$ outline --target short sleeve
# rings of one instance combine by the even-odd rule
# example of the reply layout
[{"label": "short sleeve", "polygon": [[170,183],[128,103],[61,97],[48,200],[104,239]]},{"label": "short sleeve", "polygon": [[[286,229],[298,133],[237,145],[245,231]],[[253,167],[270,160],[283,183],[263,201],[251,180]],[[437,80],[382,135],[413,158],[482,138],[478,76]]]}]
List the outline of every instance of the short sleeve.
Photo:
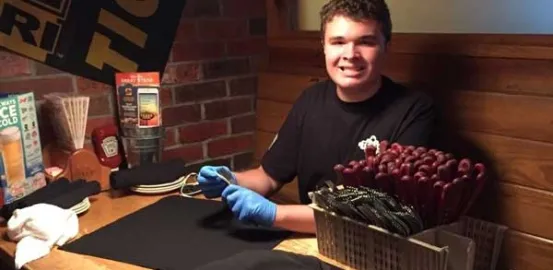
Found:
[{"label": "short sleeve", "polygon": [[265,171],[270,177],[278,182],[287,183],[291,182],[297,175],[297,168],[301,137],[302,124],[306,110],[307,99],[304,91],[293,105],[290,111],[275,137],[271,145],[264,155],[261,161],[261,165]]},{"label": "short sleeve", "polygon": [[436,109],[431,99],[425,97],[417,104],[416,104],[405,122],[401,132],[397,138],[397,142],[403,145],[425,146],[425,147],[429,146],[436,127]]}]

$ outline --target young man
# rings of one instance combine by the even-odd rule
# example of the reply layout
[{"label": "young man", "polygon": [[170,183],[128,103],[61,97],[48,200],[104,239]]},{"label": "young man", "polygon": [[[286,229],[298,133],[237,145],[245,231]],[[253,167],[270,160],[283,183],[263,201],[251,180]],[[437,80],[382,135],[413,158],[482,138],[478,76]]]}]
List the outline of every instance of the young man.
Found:
[{"label": "young man", "polygon": [[[310,203],[306,193],[313,190],[322,180],[335,179],[333,165],[346,163],[353,159],[364,158],[364,141],[373,136],[379,141],[386,140],[406,145],[426,146],[435,117],[431,100],[423,94],[405,89],[381,74],[391,35],[391,20],[385,0],[331,0],[320,10],[326,68],[331,80],[318,83],[304,91],[293,106],[272,145],[262,159],[261,164],[257,169],[232,173],[225,167],[205,167],[200,170],[198,181],[206,197],[223,197],[238,219],[253,221],[259,224],[278,227],[298,232],[315,233],[314,211],[305,205],[277,205],[265,198],[297,176],[301,203]],[[225,183],[218,175],[226,175],[232,184]]]}]

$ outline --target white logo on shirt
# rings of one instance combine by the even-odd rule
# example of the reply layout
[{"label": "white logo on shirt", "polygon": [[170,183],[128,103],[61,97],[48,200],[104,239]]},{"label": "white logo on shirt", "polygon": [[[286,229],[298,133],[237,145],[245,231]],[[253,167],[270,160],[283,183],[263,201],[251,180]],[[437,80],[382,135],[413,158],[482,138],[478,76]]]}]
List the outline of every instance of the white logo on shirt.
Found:
[{"label": "white logo on shirt", "polygon": [[376,148],[376,154],[380,153],[379,152],[379,149],[380,143],[377,139],[376,136],[372,135],[372,136],[366,139],[359,142],[358,145],[361,150],[364,151],[368,146],[372,146]]},{"label": "white logo on shirt", "polygon": [[267,150],[271,149],[271,148],[276,141],[278,137],[278,133],[277,133],[270,144]]}]

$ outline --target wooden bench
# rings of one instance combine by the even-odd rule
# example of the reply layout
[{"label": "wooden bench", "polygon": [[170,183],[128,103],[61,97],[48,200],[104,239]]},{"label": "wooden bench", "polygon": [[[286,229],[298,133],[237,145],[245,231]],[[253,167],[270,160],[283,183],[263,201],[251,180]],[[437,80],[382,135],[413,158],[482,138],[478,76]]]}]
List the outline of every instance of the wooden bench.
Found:
[{"label": "wooden bench", "polygon": [[[495,184],[486,193],[478,208],[485,219],[504,224],[511,228],[506,235],[498,269],[549,269],[553,262],[553,227],[551,223],[553,217],[553,75],[553,36],[501,35],[398,34],[394,34],[392,47],[384,73],[393,79],[407,85],[427,92],[435,98],[441,110],[442,133],[439,144],[444,150],[466,155],[491,164]],[[318,32],[312,32],[290,38],[269,39],[269,63],[258,79],[256,146],[255,159],[259,160],[270,144],[293,103],[303,89],[326,76]],[[278,194],[279,201],[298,202],[296,182],[284,187]]]}]

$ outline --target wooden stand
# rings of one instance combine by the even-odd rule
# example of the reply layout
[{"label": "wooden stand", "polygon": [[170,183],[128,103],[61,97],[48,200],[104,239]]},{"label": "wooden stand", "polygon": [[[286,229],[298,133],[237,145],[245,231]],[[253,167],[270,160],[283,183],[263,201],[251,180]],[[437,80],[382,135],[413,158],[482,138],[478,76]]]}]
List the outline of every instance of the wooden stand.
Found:
[{"label": "wooden stand", "polygon": [[54,181],[64,177],[71,181],[79,179],[83,179],[89,181],[98,181],[102,191],[110,189],[109,177],[111,172],[111,169],[100,164],[95,153],[87,149],[80,149],[74,152],[70,152],[63,150],[61,150],[53,144],[49,144],[43,150],[43,156],[45,167],[49,167],[56,166],[62,169],[62,172],[54,176],[46,174],[49,181]]}]

